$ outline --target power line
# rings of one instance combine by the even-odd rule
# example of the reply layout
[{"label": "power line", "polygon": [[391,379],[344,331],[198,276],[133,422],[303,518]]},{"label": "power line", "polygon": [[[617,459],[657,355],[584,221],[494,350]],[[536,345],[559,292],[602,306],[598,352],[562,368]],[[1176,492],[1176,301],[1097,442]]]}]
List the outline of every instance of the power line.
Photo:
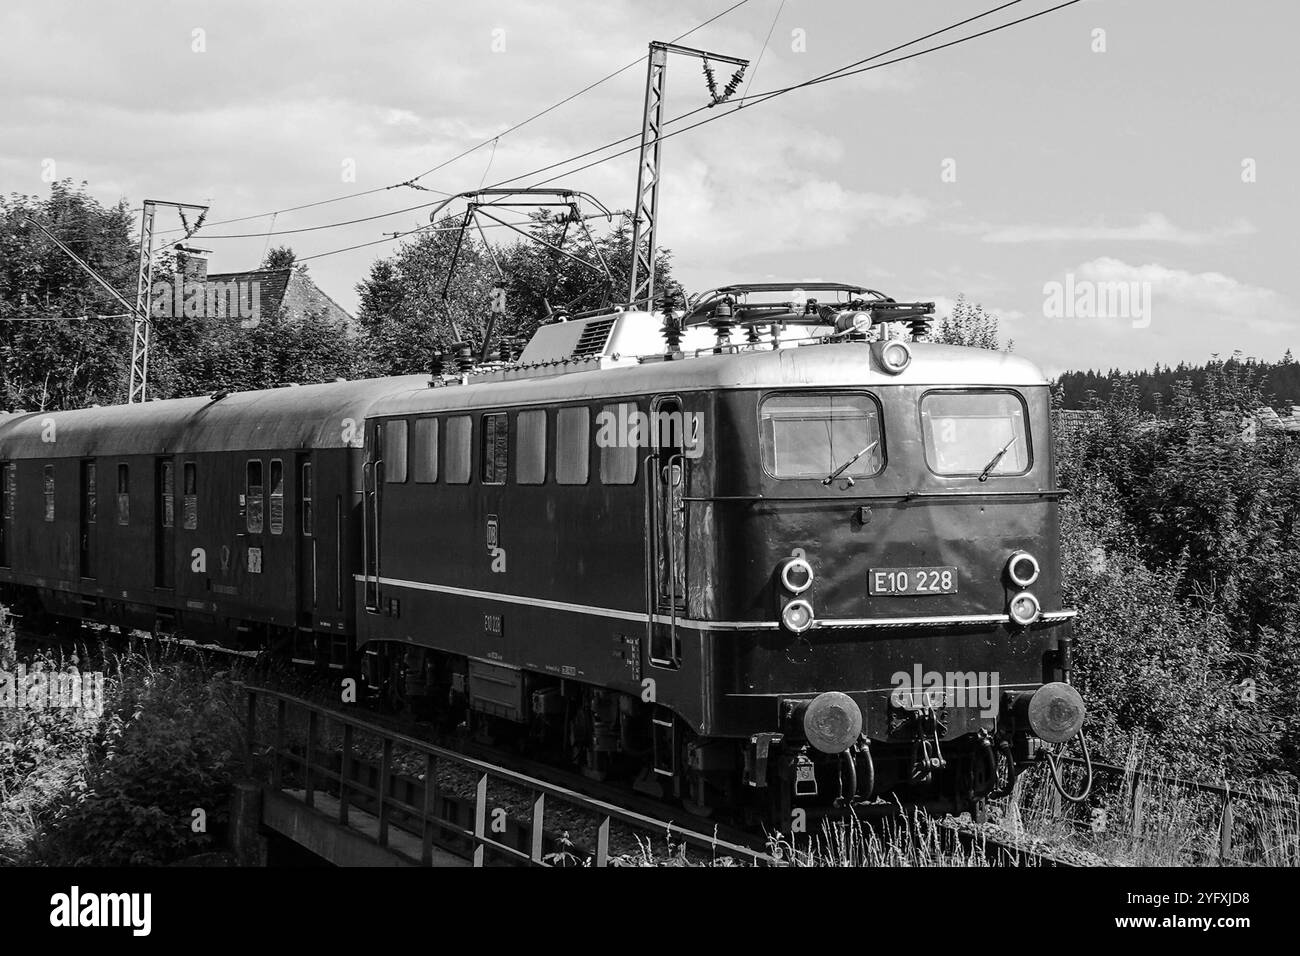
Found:
[{"label": "power line", "polygon": [[[773,98],[798,89],[866,71],[855,68],[966,25],[1015,5],[1024,0],[1008,0],[1002,4],[924,35],[794,85],[734,99],[732,108],[701,122],[663,135],[662,140],[733,114],[748,106],[754,106]],[[1008,27],[1073,4],[1080,0],[1069,0],[1060,5],[1014,21],[931,48],[867,68],[874,69],[931,52]],[[634,133],[564,160],[547,165],[493,185],[498,187],[551,170],[638,138],[640,134]],[[595,162],[566,171],[564,175],[579,172],[634,151],[639,147],[633,146]],[[713,108],[713,104],[706,104],[669,119],[664,125],[667,127]],[[553,181],[556,176],[533,185]]]},{"label": "power line", "polygon": [[[1024,0],[1008,0],[1002,4],[914,39],[796,84],[759,93],[737,100],[733,108],[680,129],[662,134],[661,139],[666,139],[733,115],[749,106],[756,106],[787,93],[917,58],[1033,20],[1075,4],[1081,0],[1069,0],[1014,20],[940,44],[883,62],[872,63],[880,58],[961,27],[1015,5]],[[638,132],[568,158],[495,183],[489,188],[499,188],[514,182],[549,171],[622,144],[638,137]],[[556,179],[589,169],[637,150],[637,145],[628,148],[531,184],[530,188],[552,182]],[[405,233],[307,257],[314,259],[386,242],[427,230],[430,226],[423,226]],[[664,126],[680,122],[713,106],[704,105],[675,117]]]},{"label": "power line", "polygon": [[[421,185],[417,181],[527,125],[592,90],[645,60],[646,56],[642,56],[548,107],[517,123],[495,136],[485,140],[430,168],[402,182],[348,194],[297,206],[209,223],[209,225],[225,225],[248,221],[282,213],[294,212],[407,186],[437,193],[446,197],[454,194]],[[739,0],[727,8],[676,37],[674,42],[689,36],[749,2],[749,0]],[[205,235],[201,238],[248,238],[252,236],[225,236]],[[345,225],[367,220],[361,219],[337,225]],[[408,210],[399,210],[385,215],[395,215]],[[182,230],[168,230],[158,235],[167,234]],[[258,233],[256,238],[268,234]]]},{"label": "power line", "polygon": [[[499,138],[515,131],[601,85],[646,60],[646,55],[642,55],[584,88],[509,128],[493,139],[486,140],[415,176],[408,182],[414,182],[474,152]],[[672,42],[677,42],[705,27],[748,2],[748,0],[740,0],[724,10],[675,38]]]}]

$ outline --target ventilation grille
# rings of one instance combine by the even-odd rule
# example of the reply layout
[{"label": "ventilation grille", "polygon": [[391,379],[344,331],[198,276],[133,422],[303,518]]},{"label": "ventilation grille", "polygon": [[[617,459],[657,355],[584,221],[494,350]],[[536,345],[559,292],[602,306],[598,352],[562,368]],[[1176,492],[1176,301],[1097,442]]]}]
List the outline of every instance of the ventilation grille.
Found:
[{"label": "ventilation grille", "polygon": [[572,357],[582,357],[603,354],[608,343],[617,317],[591,319],[583,329],[572,353]]}]

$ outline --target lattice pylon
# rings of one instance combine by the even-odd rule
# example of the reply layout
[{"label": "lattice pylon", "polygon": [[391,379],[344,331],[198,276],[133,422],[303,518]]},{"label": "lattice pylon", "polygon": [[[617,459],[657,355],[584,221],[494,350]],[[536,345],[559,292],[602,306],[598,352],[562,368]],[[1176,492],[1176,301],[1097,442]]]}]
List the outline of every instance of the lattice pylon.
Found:
[{"label": "lattice pylon", "polygon": [[153,202],[147,200],[143,207],[136,305],[136,314],[133,319],[133,338],[128,400],[128,404],[146,401],[149,349],[151,295],[152,285],[154,224],[156,208]]},{"label": "lattice pylon", "polygon": [[633,307],[643,301],[647,310],[653,310],[656,236],[660,171],[660,156],[666,74],[667,48],[661,44],[650,43],[647,82],[638,174],[637,199],[633,230],[629,304]]}]

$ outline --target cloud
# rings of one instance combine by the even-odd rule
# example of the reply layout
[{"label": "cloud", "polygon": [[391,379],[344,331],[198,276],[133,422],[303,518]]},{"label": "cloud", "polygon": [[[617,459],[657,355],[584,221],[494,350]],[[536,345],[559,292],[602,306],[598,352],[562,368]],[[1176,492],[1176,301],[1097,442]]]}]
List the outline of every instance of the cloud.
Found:
[{"label": "cloud", "polygon": [[1257,229],[1248,221],[1240,219],[1224,227],[1199,231],[1180,228],[1160,213],[1147,213],[1136,225],[1112,226],[1104,224],[1053,226],[1038,224],[1027,224],[996,227],[985,225],[958,227],[956,231],[967,231],[979,234],[983,242],[1009,244],[1043,242],[1078,242],[1082,241],[1129,242],[1143,241],[1195,245],[1202,245],[1254,234]]}]

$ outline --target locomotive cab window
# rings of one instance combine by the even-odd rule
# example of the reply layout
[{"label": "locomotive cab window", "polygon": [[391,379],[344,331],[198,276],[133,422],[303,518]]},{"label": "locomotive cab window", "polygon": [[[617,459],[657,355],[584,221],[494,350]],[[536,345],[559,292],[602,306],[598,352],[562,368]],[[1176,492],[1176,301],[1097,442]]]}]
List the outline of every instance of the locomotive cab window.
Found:
[{"label": "locomotive cab window", "polygon": [[385,483],[405,483],[407,475],[408,429],[406,420],[395,420],[387,423],[383,430],[383,472]]},{"label": "locomotive cab window", "polygon": [[997,476],[1022,474],[1029,470],[1031,458],[1026,426],[1026,411],[1022,400],[1014,393],[1002,391],[951,391],[926,393],[921,402],[922,428],[927,464],[934,473],[945,476]]},{"label": "locomotive cab window", "polygon": [[779,479],[823,479],[838,471],[840,476],[858,478],[875,476],[883,469],[884,457],[879,408],[873,398],[861,392],[774,394],[764,399],[760,407],[760,439],[763,467],[772,476]]}]

